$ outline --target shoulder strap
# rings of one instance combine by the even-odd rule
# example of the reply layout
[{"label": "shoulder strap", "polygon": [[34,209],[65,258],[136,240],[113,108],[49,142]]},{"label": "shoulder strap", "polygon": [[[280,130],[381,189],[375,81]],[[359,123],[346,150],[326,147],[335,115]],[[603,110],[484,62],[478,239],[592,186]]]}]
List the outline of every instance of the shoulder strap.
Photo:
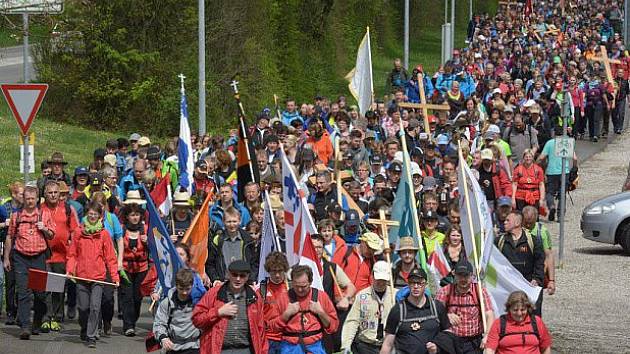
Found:
[{"label": "shoulder strap", "polygon": [[500,318],[500,326],[499,339],[503,338],[506,334],[507,319],[506,315],[501,315]]},{"label": "shoulder strap", "polygon": [[347,248],[343,258],[342,264],[343,262],[342,268],[345,268],[348,264],[348,258],[351,254],[354,246],[347,245]]},{"label": "shoulder strap", "polygon": [[263,303],[266,299],[267,285],[267,280],[261,282],[259,290],[260,290],[261,298],[263,299]]},{"label": "shoulder strap", "polygon": [[523,232],[525,232],[527,240],[528,245],[532,254],[534,253],[534,241],[532,236],[530,232],[526,230]]},{"label": "shoulder strap", "polygon": [[67,227],[70,227],[70,223],[72,212],[71,208],[67,201],[65,202],[64,203],[65,209],[66,223]]},{"label": "shoulder strap", "polygon": [[288,293],[289,301],[290,303],[294,303],[297,302],[297,294],[296,294],[294,289],[289,289]]},{"label": "shoulder strap", "polygon": [[501,235],[499,238],[498,243],[498,247],[501,252],[505,243],[505,235]]},{"label": "shoulder strap", "polygon": [[406,316],[407,309],[406,306],[405,299],[403,299],[398,305],[400,309],[400,317],[394,334],[396,335],[398,333],[399,329],[403,322]]},{"label": "shoulder strap", "polygon": [[312,288],[312,294],[311,299],[313,302],[317,302],[318,300],[318,289],[316,288]]},{"label": "shoulder strap", "polygon": [[532,313],[530,313],[530,320],[534,336],[535,335],[540,341],[540,336],[536,319],[536,316]]}]

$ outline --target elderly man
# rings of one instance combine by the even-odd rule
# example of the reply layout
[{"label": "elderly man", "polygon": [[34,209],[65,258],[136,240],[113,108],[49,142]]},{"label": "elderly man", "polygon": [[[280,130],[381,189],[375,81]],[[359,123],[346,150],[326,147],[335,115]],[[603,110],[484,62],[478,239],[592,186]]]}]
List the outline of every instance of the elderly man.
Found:
[{"label": "elderly man", "polygon": [[388,263],[384,261],[377,261],[373,268],[373,272],[374,282],[371,287],[362,290],[356,296],[357,301],[354,302],[347,317],[342,329],[342,337],[341,348],[346,352],[351,351],[355,353],[378,354],[383,343],[385,322],[391,309],[395,303],[395,296],[398,289],[394,289],[392,293],[388,284],[391,280],[391,276]]}]

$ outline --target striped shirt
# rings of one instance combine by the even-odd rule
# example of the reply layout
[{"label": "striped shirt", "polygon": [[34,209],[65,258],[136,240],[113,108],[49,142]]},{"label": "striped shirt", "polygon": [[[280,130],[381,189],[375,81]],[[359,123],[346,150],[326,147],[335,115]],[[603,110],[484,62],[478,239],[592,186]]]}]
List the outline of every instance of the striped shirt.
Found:
[{"label": "striped shirt", "polygon": [[47,245],[44,234],[36,228],[41,214],[41,220],[47,229],[54,233],[55,225],[50,213],[50,211],[42,210],[36,208],[33,212],[29,213],[24,210],[12,213],[9,228],[9,235],[12,239],[15,249],[20,253],[27,256],[34,256],[43,252],[47,249]]},{"label": "striped shirt", "polygon": [[[445,306],[448,314],[452,313],[460,316],[460,325],[450,327],[452,331],[457,337],[472,337],[484,334],[483,333],[482,319],[480,313],[480,309],[476,284],[471,284],[469,290],[462,294],[452,288],[456,285],[448,285],[440,289],[435,300],[442,302]],[[485,288],[483,288],[483,294],[485,307],[485,311],[493,310],[489,296]]]}]

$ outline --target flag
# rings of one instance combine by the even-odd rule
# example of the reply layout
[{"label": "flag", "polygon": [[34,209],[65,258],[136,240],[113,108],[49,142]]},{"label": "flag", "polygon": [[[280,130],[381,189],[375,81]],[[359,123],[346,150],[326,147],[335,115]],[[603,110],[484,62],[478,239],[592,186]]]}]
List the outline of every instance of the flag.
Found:
[{"label": "flag", "polygon": [[167,174],[159,183],[155,185],[154,189],[151,191],[150,195],[161,214],[163,216],[169,215],[172,208],[172,199],[170,183],[170,174]]},{"label": "flag", "polygon": [[44,292],[50,292],[63,293],[65,285],[66,280],[66,276],[63,274],[59,274],[31,268],[28,268],[28,288],[35,291]]},{"label": "flag", "polygon": [[264,266],[267,256],[275,250],[281,251],[280,246],[276,237],[277,234],[275,222],[268,194],[265,190],[264,195],[264,214],[262,226],[260,251],[258,279],[258,283],[270,276],[269,275]]},{"label": "flag", "polygon": [[208,255],[208,247],[209,217],[208,209],[213,196],[213,192],[207,193],[207,195],[200,209],[193,219],[182,240],[182,243],[186,243],[189,245],[191,253],[191,259],[190,264],[197,272],[201,276],[205,275],[205,265]]},{"label": "flag", "polygon": [[345,77],[349,82],[349,90],[357,101],[362,116],[370,109],[372,102],[374,90],[373,91],[372,69],[370,39],[369,26],[360,44],[358,49],[355,67]]},{"label": "flag", "polygon": [[191,133],[188,118],[187,104],[184,86],[182,81],[181,91],[180,114],[180,130],[179,134],[177,156],[178,154],[179,180],[179,186],[187,191],[191,196],[192,194],[194,165],[193,158],[193,148],[191,140]]},{"label": "flag", "polygon": [[497,247],[492,244],[491,247],[490,258],[486,268],[485,276],[483,280],[486,288],[492,299],[493,307],[496,317],[505,313],[505,304],[510,293],[520,290],[525,292],[532,303],[536,303],[542,287],[532,286],[522,275],[505,257]]},{"label": "flag", "polygon": [[260,180],[258,167],[256,162],[252,163],[252,158],[254,156],[254,149],[250,142],[250,138],[249,133],[246,128],[244,117],[239,117],[239,137],[237,149],[237,173],[238,201],[242,203],[245,199],[245,186],[250,182],[255,182],[259,184]]},{"label": "flag", "polygon": [[417,209],[414,203],[415,199],[412,180],[411,180],[409,164],[410,160],[407,150],[403,148],[403,171],[397,189],[395,198],[392,207],[391,220],[397,220],[400,226],[392,226],[389,231],[389,244],[397,244],[399,237],[408,236],[412,237],[421,250],[418,254],[419,264],[427,271],[426,258],[426,254],[423,248],[421,237],[419,230],[419,223]]},{"label": "flag", "polygon": [[307,203],[304,191],[300,189],[294,173],[283,149],[281,150],[283,194],[285,224],[286,246],[286,254],[290,265],[301,264],[309,265],[313,271],[313,287],[319,284],[319,289],[323,290],[321,277],[323,273],[321,269],[321,265],[314,252],[311,240],[310,235],[318,233],[307,206]]},{"label": "flag", "polygon": [[451,271],[450,266],[441,246],[437,246],[431,255],[428,260],[429,270],[432,275],[434,280],[436,284],[436,289],[441,289],[440,282],[444,277],[448,276]]},{"label": "flag", "polygon": [[479,266],[479,273],[483,272],[489,260],[494,240],[494,231],[492,221],[492,216],[484,194],[476,178],[462,156],[461,149],[459,150],[460,162],[458,168],[458,189],[460,196],[459,203],[460,207],[462,235],[467,258],[476,270]]},{"label": "flag", "polygon": [[[159,215],[152,198],[148,197],[146,207],[149,221],[148,228],[148,245],[151,257],[156,266],[158,279],[162,287],[162,294],[167,294],[169,289],[174,287],[175,275],[178,270],[185,266],[177,253],[174,245],[169,236],[168,232]],[[150,196],[144,185],[142,186],[145,196]]]}]

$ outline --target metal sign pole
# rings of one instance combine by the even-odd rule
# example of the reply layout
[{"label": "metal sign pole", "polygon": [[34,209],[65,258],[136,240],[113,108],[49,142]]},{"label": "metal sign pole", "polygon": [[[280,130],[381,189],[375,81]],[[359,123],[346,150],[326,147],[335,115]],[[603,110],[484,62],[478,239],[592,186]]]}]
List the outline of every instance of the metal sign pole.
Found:
[{"label": "metal sign pole", "polygon": [[[567,158],[566,154],[562,154],[561,175],[560,202],[557,216],[559,223],[559,266],[563,267],[565,233],[565,218],[564,220],[566,205],[566,170]],[[565,91],[563,94],[562,117],[563,125],[563,129],[562,142],[569,138],[567,137],[568,114],[570,114],[570,110],[568,98],[569,93]]]},{"label": "metal sign pole", "polygon": [[28,83],[29,81],[29,41],[29,19],[27,13],[23,13],[23,71],[24,83]]},{"label": "metal sign pole", "polygon": [[29,181],[29,169],[30,171],[29,161],[30,157],[29,156],[29,138],[28,134],[24,134],[26,135],[23,135],[23,157],[24,179],[24,184],[26,185]]}]

